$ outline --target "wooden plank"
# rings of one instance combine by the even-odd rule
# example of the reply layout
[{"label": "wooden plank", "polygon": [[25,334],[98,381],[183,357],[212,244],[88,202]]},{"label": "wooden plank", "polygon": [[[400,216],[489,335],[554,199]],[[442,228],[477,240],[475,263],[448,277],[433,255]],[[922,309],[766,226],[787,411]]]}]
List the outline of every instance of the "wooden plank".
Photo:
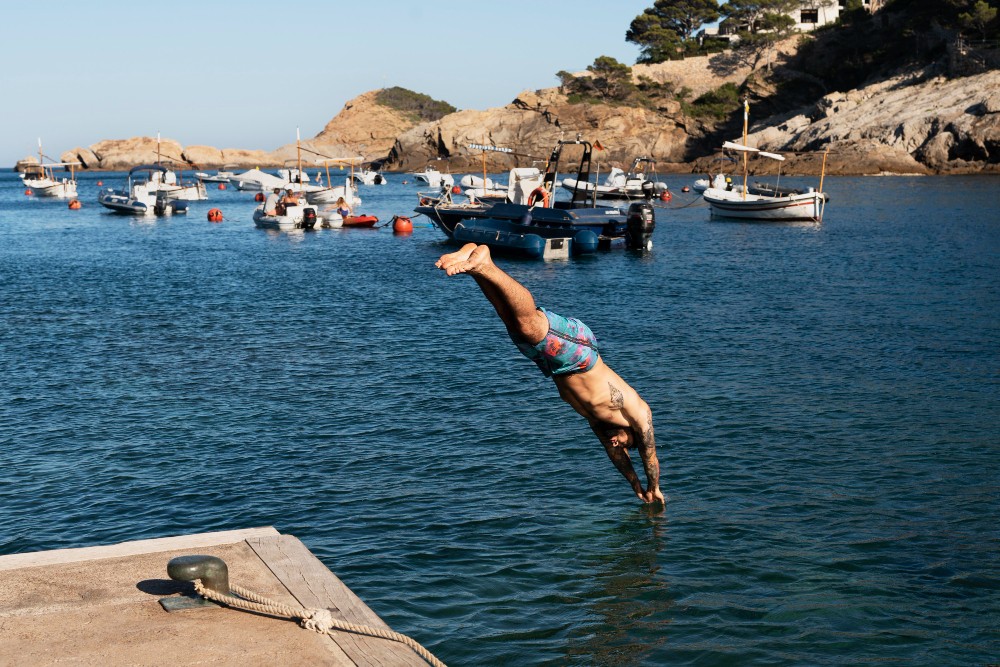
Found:
[{"label": "wooden plank", "polygon": [[[306,608],[329,608],[336,618],[355,624],[361,624],[384,629],[391,628],[294,536],[279,535],[270,537],[251,538],[246,541],[294,597]],[[427,663],[410,647],[395,641],[338,631],[330,635],[334,642],[359,665],[397,666],[406,665],[425,667]]]},{"label": "wooden plank", "polygon": [[23,553],[0,556],[0,571],[111,558],[236,543],[249,539],[274,536],[278,535],[277,530],[269,526],[241,530],[225,531],[123,542],[119,544]]}]

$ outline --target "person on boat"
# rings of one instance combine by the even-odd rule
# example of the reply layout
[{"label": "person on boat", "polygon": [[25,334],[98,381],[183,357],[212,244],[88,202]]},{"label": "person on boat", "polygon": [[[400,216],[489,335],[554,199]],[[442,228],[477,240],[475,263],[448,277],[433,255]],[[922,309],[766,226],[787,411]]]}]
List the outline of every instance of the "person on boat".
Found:
[{"label": "person on boat", "polygon": [[[645,503],[665,503],[659,485],[660,467],[656,452],[651,410],[638,393],[605,364],[598,351],[595,337],[587,326],[575,318],[566,318],[536,306],[533,296],[526,288],[493,263],[488,246],[469,243],[456,252],[442,255],[434,265],[449,276],[466,273],[472,276],[505,325],[512,340],[522,353],[537,364],[544,375],[553,378],[561,398],[586,419],[615,467],[625,478],[638,498]],[[637,449],[644,468],[647,484],[644,488],[635,470],[629,452],[633,448]]]},{"label": "person on boat", "polygon": [[276,187],[267,197],[264,204],[264,214],[271,216],[278,215],[278,208],[281,190],[282,189]]},{"label": "person on boat", "polygon": [[288,188],[285,194],[282,198],[281,203],[286,207],[291,206],[295,206],[299,205],[299,200],[298,195],[292,188]]},{"label": "person on boat", "polygon": [[344,197],[339,197],[335,205],[337,213],[343,218],[347,218],[351,216],[352,212],[351,207],[347,203]]}]

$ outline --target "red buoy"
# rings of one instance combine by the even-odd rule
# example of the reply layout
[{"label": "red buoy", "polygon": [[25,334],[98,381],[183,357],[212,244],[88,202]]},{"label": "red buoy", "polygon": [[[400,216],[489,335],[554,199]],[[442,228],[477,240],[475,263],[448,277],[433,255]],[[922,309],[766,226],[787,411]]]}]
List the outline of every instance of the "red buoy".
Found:
[{"label": "red buoy", "polygon": [[27,196],[31,196],[33,193],[33,191],[29,188],[25,190],[24,193]]},{"label": "red buoy", "polygon": [[690,190],[689,186],[683,186],[682,188],[682,192],[686,193],[690,191]]},{"label": "red buoy", "polygon": [[82,206],[81,202],[77,199],[73,199],[68,202],[68,208],[72,210],[76,210],[81,208]]},{"label": "red buoy", "polygon": [[258,192],[255,196],[255,201],[260,202],[264,201],[265,199],[263,192]]},{"label": "red buoy", "polygon": [[209,210],[207,216],[208,221],[213,222],[221,222],[223,219],[223,215],[220,209],[214,208]]},{"label": "red buoy", "polygon": [[461,188],[456,185],[452,187],[452,193],[455,194],[460,194],[461,192]]},{"label": "red buoy", "polygon": [[221,190],[225,190],[226,188],[226,184],[224,183],[219,183],[218,185],[218,189]]},{"label": "red buoy", "polygon": [[409,217],[401,216],[393,216],[393,232],[399,234],[404,234],[412,232],[413,228],[412,221]]},{"label": "red buoy", "polygon": [[97,186],[103,186],[103,181],[99,180],[97,182]]},{"label": "red buoy", "polygon": [[666,192],[661,193],[660,197],[661,201],[667,202],[671,201],[672,197],[671,193],[668,191],[664,191]]}]

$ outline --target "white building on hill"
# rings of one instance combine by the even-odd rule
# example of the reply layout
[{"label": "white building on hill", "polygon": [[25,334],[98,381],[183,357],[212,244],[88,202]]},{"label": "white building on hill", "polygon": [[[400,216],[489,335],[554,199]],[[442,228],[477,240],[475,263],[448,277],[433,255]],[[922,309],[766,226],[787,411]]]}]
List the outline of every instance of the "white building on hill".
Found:
[{"label": "white building on hill", "polygon": [[[803,0],[798,9],[792,11],[790,15],[795,21],[795,30],[802,32],[808,32],[827,24],[836,22],[846,7],[846,0]],[[742,27],[727,19],[721,22],[718,26],[708,27],[702,32],[704,36],[733,39]],[[862,5],[871,13],[878,11],[884,4],[886,0],[862,0]]]}]

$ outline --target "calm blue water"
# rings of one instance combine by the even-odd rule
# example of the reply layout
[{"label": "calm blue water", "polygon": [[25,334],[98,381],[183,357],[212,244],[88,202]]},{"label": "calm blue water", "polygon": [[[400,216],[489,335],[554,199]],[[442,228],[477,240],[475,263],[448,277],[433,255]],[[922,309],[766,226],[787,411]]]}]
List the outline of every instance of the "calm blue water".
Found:
[{"label": "calm blue water", "polygon": [[[445,247],[439,231],[420,226],[408,237],[386,229],[274,234],[252,228],[252,194],[214,190],[185,217],[139,220],[108,214],[95,203],[97,178],[116,185],[122,175],[87,174],[80,185],[81,210],[25,196],[14,173],[0,172],[0,444],[0,554],[267,525],[298,537],[395,629],[413,636],[450,665],[840,665],[852,663],[971,665],[1000,661],[1000,213],[1000,180],[988,178],[830,178],[828,217],[821,226],[709,222],[707,209],[679,191],[693,176],[666,177],[678,196],[658,212],[654,251],[547,263],[497,260],[547,307],[583,318],[602,340],[605,359],[652,405],[668,503],[662,514],[640,506],[585,424],[506,338],[503,328],[468,276],[447,278],[432,266]],[[411,212],[417,187],[392,174],[390,186],[362,188],[362,210],[384,219]],[[223,224],[205,221],[211,207],[224,210]]]}]

